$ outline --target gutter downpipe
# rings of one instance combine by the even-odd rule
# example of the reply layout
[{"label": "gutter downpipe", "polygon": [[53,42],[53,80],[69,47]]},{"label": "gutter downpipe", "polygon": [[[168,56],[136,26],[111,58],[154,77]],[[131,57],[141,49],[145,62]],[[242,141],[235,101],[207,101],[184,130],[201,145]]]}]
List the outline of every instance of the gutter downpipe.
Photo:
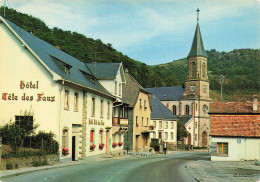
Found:
[{"label": "gutter downpipe", "polygon": [[[61,93],[64,87],[64,83],[65,83],[64,79],[62,79],[62,84],[60,90],[59,88],[60,94],[60,102],[59,117],[59,133],[58,131],[59,135],[59,141],[60,143],[61,134],[60,136],[61,132],[61,99],[62,101],[61,97]],[[58,160],[60,163],[61,159],[61,146],[59,146]]]}]

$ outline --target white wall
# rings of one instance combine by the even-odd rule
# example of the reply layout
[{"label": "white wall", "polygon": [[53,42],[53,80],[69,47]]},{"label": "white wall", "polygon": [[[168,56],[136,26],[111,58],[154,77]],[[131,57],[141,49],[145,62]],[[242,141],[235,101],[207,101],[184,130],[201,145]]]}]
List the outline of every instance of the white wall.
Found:
[{"label": "white wall", "polygon": [[[228,156],[211,156],[211,160],[214,161],[236,161],[251,160],[260,159],[260,138],[237,138],[219,137],[211,137],[211,142],[223,142],[228,143]],[[240,143],[238,143],[238,139],[242,142]]]}]

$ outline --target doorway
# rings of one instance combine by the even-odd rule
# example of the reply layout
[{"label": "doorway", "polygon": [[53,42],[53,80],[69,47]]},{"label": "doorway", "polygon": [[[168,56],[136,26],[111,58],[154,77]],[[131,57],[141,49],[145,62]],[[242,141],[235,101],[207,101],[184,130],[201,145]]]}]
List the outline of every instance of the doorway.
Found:
[{"label": "doorway", "polygon": [[207,147],[207,133],[205,130],[202,135],[202,147]]},{"label": "doorway", "polygon": [[138,143],[139,135],[136,135],[136,136],[135,149],[137,153],[138,151]]},{"label": "doorway", "polygon": [[72,136],[72,161],[75,161],[76,157],[75,153],[76,147],[76,137],[74,136]]},{"label": "doorway", "polygon": [[107,130],[106,133],[106,145],[105,143],[106,150],[106,154],[110,153],[109,152],[109,130]]},{"label": "doorway", "polygon": [[188,145],[191,145],[191,134],[189,132],[188,137]]}]

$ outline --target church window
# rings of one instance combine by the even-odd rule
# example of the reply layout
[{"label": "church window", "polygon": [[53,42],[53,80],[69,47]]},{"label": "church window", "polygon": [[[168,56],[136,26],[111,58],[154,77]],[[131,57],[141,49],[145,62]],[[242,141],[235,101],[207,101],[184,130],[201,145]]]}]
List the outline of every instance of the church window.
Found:
[{"label": "church window", "polygon": [[206,76],[206,67],[205,63],[203,63],[202,70],[202,77],[205,78]]},{"label": "church window", "polygon": [[186,105],[185,108],[185,114],[187,115],[191,114],[190,113],[189,109],[190,111],[189,105]]},{"label": "church window", "polygon": [[192,78],[196,78],[196,63],[194,62],[192,62]]},{"label": "church window", "polygon": [[173,105],[173,115],[176,115],[177,113],[177,109],[176,105]]}]

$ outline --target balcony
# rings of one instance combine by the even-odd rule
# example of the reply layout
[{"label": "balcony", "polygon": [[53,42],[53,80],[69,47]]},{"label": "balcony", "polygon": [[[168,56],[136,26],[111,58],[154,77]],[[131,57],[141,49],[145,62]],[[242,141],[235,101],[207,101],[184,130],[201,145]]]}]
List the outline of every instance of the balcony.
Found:
[{"label": "balcony", "polygon": [[112,125],[114,126],[121,125],[128,126],[128,119],[125,118],[113,117]]}]

